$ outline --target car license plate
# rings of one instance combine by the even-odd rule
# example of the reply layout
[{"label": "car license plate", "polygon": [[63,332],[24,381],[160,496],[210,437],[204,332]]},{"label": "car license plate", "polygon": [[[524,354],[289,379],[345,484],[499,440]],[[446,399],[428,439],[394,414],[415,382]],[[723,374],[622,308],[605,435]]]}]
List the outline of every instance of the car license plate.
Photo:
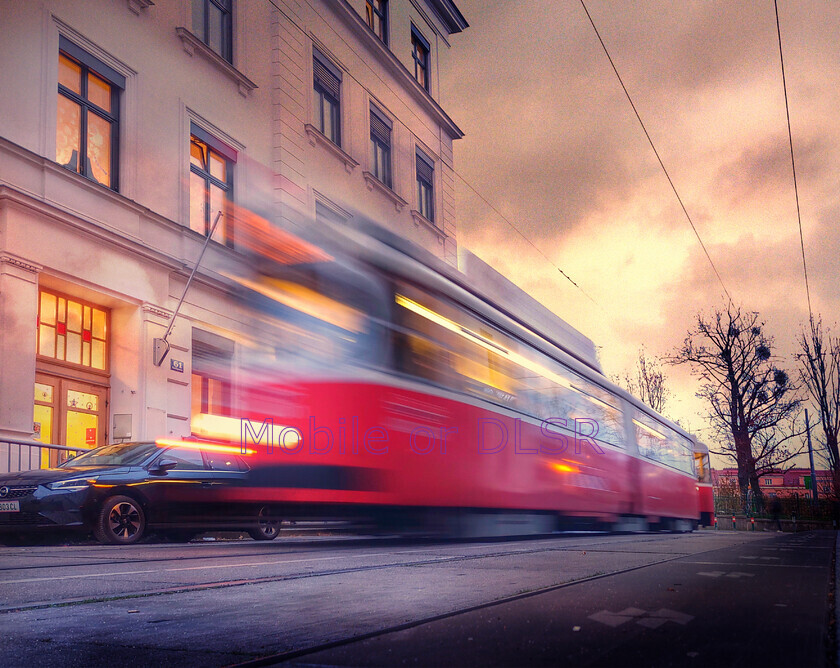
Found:
[{"label": "car license plate", "polygon": [[18,500],[13,500],[9,501],[0,501],[0,512],[20,512],[20,505]]}]

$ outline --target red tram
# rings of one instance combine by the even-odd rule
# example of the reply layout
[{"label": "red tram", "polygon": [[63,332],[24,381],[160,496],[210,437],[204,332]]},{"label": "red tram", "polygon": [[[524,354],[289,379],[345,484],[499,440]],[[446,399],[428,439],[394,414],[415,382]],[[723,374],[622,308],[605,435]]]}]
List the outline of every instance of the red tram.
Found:
[{"label": "red tram", "polygon": [[[318,252],[303,252],[309,243],[275,235],[260,246],[271,261],[254,260],[254,274],[234,277],[249,311],[256,314],[223,416],[202,415],[193,422],[194,436],[213,438],[233,427],[249,457],[250,484],[232,491],[231,501],[258,504],[266,521],[362,516],[399,529],[417,527],[464,535],[535,533],[567,527],[692,530],[701,518],[693,438],[611,382],[602,373],[592,344],[484,264],[482,271],[504,288],[495,297],[479,290],[468,276],[377,228],[331,230],[331,240],[317,242]],[[275,244],[295,245],[292,252],[280,252]]]}]

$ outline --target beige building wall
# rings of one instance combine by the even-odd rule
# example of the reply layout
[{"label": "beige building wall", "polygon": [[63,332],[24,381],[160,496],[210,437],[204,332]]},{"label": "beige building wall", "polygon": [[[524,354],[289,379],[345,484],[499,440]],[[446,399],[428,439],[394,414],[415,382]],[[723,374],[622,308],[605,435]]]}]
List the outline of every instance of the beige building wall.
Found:
[{"label": "beige building wall", "polygon": [[[284,12],[277,12],[272,50],[274,104],[276,195],[282,221],[294,227],[309,224],[319,202],[341,219],[359,218],[372,220],[457,266],[457,246],[454,201],[453,141],[463,134],[437,102],[439,49],[447,49],[450,30],[426,2],[389,2],[388,45],[383,44],[365,24],[365,0],[349,2],[302,2],[294,9],[284,5]],[[340,148],[328,141],[314,127],[313,48],[317,48],[341,73]],[[369,111],[372,103],[392,121],[392,188],[384,187],[372,176]],[[434,224],[419,215],[414,155],[418,149],[434,161],[435,219]],[[430,42],[430,92],[425,91],[414,79],[411,45],[412,24]]]},{"label": "beige building wall", "polygon": [[[269,3],[234,3],[233,66],[222,66],[183,33],[191,25],[190,0],[153,4],[104,0],[68,1],[48,0],[0,5],[4,36],[0,43],[0,89],[8,93],[0,97],[0,260],[0,436],[22,438],[32,437],[33,387],[36,368],[35,342],[39,286],[110,310],[109,374],[98,379],[108,388],[108,420],[102,432],[111,432],[114,415],[129,415],[132,439],[189,434],[191,332],[194,327],[221,332],[231,337],[244,328],[242,315],[229,298],[218,268],[241,261],[233,250],[213,242],[172,333],[172,357],[184,362],[183,372],[151,364],[152,339],[163,334],[205,237],[189,229],[189,137],[192,122],[238,151],[232,199],[240,206],[270,214],[272,173],[270,43],[271,12]],[[119,186],[115,192],[55,164],[58,55],[60,34],[125,77],[119,125]],[[78,371],[66,368],[69,379]]]},{"label": "beige building wall", "polygon": [[[439,51],[448,47],[449,33],[460,25],[451,2],[440,0],[393,0],[390,4],[389,49],[376,39],[364,23],[364,1],[234,2],[232,65],[221,62],[191,32],[191,0],[30,0],[0,3],[0,64],[0,324],[0,440],[33,438],[33,385],[45,362],[36,355],[39,290],[47,290],[106,309],[110,317],[108,370],[92,378],[104,390],[107,404],[98,439],[111,443],[116,422],[133,440],[190,434],[192,341],[196,331],[230,340],[235,363],[250,332],[248,314],[230,294],[229,271],[244,261],[236,249],[212,242],[170,334],[171,352],[160,368],[152,363],[152,341],[166,330],[205,237],[189,228],[189,142],[191,123],[237,151],[232,197],[235,204],[280,225],[296,227],[316,224],[316,202],[349,221],[369,219],[456,263],[452,144],[462,133],[436,102]],[[112,191],[56,163],[58,49],[61,36],[125,77],[119,120],[119,186]],[[346,142],[337,153],[311,132],[313,100],[313,43],[342,69],[342,125]],[[373,101],[393,120],[394,185],[390,193],[370,181],[369,106]],[[435,222],[419,217],[413,156],[418,147],[435,161]],[[412,22],[431,43],[429,93],[413,81],[410,40]],[[70,382],[92,379],[69,366],[53,365],[49,369]]]}]

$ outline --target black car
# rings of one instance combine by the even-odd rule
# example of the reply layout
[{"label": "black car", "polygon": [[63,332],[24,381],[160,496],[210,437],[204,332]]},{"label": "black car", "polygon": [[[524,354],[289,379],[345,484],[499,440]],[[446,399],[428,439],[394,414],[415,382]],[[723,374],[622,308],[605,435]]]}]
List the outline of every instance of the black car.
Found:
[{"label": "black car", "polygon": [[129,544],[137,542],[150,530],[183,538],[205,530],[245,530],[256,540],[271,540],[278,535],[280,522],[265,505],[243,501],[236,491],[248,488],[249,467],[244,458],[233,453],[235,449],[211,445],[145,442],[106,445],[80,455],[55,468],[0,474],[0,531],[20,531],[50,528],[77,528],[89,531],[102,543]]}]

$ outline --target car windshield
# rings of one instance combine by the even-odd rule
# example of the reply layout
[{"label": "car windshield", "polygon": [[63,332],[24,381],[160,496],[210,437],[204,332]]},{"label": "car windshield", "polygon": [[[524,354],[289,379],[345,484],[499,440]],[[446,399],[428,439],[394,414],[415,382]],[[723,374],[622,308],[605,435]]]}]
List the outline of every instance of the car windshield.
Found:
[{"label": "car windshield", "polygon": [[58,467],[99,466],[127,466],[138,465],[144,461],[149,455],[158,450],[156,443],[126,443],[122,444],[107,445],[100,447],[71,459],[63,463]]}]

